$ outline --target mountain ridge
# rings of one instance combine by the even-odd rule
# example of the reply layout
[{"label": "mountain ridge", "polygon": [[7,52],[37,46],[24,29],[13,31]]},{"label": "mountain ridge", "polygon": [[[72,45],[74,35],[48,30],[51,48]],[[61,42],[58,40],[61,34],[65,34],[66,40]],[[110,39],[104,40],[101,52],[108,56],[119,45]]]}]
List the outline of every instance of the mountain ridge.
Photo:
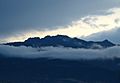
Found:
[{"label": "mountain ridge", "polygon": [[61,46],[65,47],[78,48],[93,49],[98,49],[112,47],[116,45],[116,44],[113,43],[108,40],[100,41],[86,41],[82,39],[76,38],[77,37],[73,38],[69,37],[70,36],[63,35],[49,36],[50,35],[46,36],[43,38],[36,37],[32,38],[31,37],[26,40],[23,42],[14,42],[6,43],[3,45],[18,46],[25,46],[30,47],[28,46],[36,48],[41,47],[46,47],[51,46],[56,47]]}]

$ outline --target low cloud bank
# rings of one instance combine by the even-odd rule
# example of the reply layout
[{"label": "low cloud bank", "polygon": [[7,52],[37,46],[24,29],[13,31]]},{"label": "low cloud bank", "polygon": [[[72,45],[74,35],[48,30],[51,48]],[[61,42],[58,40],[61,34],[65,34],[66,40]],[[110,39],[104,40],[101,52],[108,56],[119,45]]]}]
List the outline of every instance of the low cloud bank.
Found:
[{"label": "low cloud bank", "polygon": [[7,57],[13,57],[28,58],[34,58],[32,59],[39,58],[45,58],[43,57],[50,58],[65,59],[77,60],[80,59],[111,59],[117,57],[115,58],[120,58],[120,47],[118,47],[118,46],[105,49],[100,50],[88,49],[75,49],[71,48],[57,47],[49,47],[39,48],[23,47],[25,46],[20,47],[16,47],[10,46],[0,45],[0,54]]}]

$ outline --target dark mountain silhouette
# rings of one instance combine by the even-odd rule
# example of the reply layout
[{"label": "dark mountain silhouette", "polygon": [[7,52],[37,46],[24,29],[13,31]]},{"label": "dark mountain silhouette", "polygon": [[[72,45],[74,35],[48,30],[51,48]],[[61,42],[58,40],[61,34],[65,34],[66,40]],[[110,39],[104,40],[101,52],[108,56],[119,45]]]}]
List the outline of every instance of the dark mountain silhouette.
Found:
[{"label": "dark mountain silhouette", "polygon": [[[84,60],[64,60],[60,59],[42,58],[31,59],[23,58],[19,58],[7,57],[1,54],[0,55],[0,83],[43,83],[120,83],[120,60],[119,58],[107,59],[102,59]],[[106,48],[111,47],[116,45],[107,40],[95,42],[96,41],[86,41],[81,39],[75,38],[71,38],[67,36],[63,35],[58,35],[56,36],[47,36],[43,38],[36,37],[34,38],[29,38],[23,42],[15,42],[7,43],[4,45],[17,46],[21,46],[39,47],[52,46],[57,47],[59,46],[77,48],[95,49],[102,48]]]},{"label": "dark mountain silhouette", "polygon": [[120,83],[120,67],[118,64],[120,63],[120,59],[115,58],[117,59],[103,60],[81,60],[77,61],[53,59],[42,58],[34,59],[15,58],[14,58],[0,58],[0,83]]},{"label": "dark mountain silhouette", "polygon": [[86,41],[81,39],[75,38],[71,38],[65,35],[58,35],[56,36],[47,36],[45,37],[40,39],[39,37],[29,38],[23,42],[15,42],[7,43],[4,45],[19,46],[25,46],[38,47],[42,47],[51,46],[56,47],[61,46],[65,47],[78,48],[82,48],[91,49],[89,48],[95,49],[102,48],[106,48],[111,47],[116,45],[111,42],[107,40],[95,42],[96,41]]}]

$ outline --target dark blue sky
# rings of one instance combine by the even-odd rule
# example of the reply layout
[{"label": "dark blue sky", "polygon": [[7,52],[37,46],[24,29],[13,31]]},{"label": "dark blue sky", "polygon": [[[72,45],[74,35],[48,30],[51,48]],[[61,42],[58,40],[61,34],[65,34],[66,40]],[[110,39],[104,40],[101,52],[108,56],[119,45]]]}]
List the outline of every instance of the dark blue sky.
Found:
[{"label": "dark blue sky", "polygon": [[119,5],[118,1],[116,0],[0,0],[0,38],[6,37],[7,36],[12,35],[18,32],[33,29],[51,29],[51,27],[58,26],[63,26],[68,24],[75,20],[79,20],[82,16],[88,15],[95,12],[99,10],[102,10],[114,7],[118,7]]}]

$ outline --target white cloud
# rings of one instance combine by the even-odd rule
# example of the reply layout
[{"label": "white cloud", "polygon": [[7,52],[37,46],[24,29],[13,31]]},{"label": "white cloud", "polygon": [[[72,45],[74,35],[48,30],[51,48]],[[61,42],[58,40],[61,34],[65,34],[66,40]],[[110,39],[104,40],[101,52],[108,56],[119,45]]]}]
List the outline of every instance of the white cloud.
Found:
[{"label": "white cloud", "polygon": [[111,59],[116,58],[114,57],[120,58],[120,47],[113,47],[101,50],[87,49],[74,49],[70,48],[56,47],[46,47],[39,49],[24,47],[16,47],[8,46],[0,45],[0,54],[4,55],[2,56],[10,57],[14,57],[29,58],[39,58],[43,57],[50,58],[65,59],[77,60],[84,59]]},{"label": "white cloud", "polygon": [[36,36],[43,37],[47,35],[55,35],[59,34],[63,35],[67,35],[71,37],[77,37],[88,36],[94,33],[96,33],[104,31],[108,31],[115,28],[120,27],[120,8],[113,8],[111,9],[105,10],[103,13],[105,14],[101,15],[89,15],[84,17],[77,21],[73,21],[70,25],[64,26],[60,26],[56,28],[58,29],[48,30],[42,31],[36,30],[30,31],[17,36],[13,36],[5,39],[2,41],[20,41],[25,39],[29,37],[34,37]]},{"label": "white cloud", "polygon": [[93,34],[83,38],[84,39],[93,41],[96,40],[94,41],[98,41],[102,40],[107,39],[113,42],[114,43],[120,43],[120,39],[119,41],[120,37],[119,38],[120,34],[120,28],[115,28],[117,29],[113,29],[108,31],[104,31],[97,33]]}]

